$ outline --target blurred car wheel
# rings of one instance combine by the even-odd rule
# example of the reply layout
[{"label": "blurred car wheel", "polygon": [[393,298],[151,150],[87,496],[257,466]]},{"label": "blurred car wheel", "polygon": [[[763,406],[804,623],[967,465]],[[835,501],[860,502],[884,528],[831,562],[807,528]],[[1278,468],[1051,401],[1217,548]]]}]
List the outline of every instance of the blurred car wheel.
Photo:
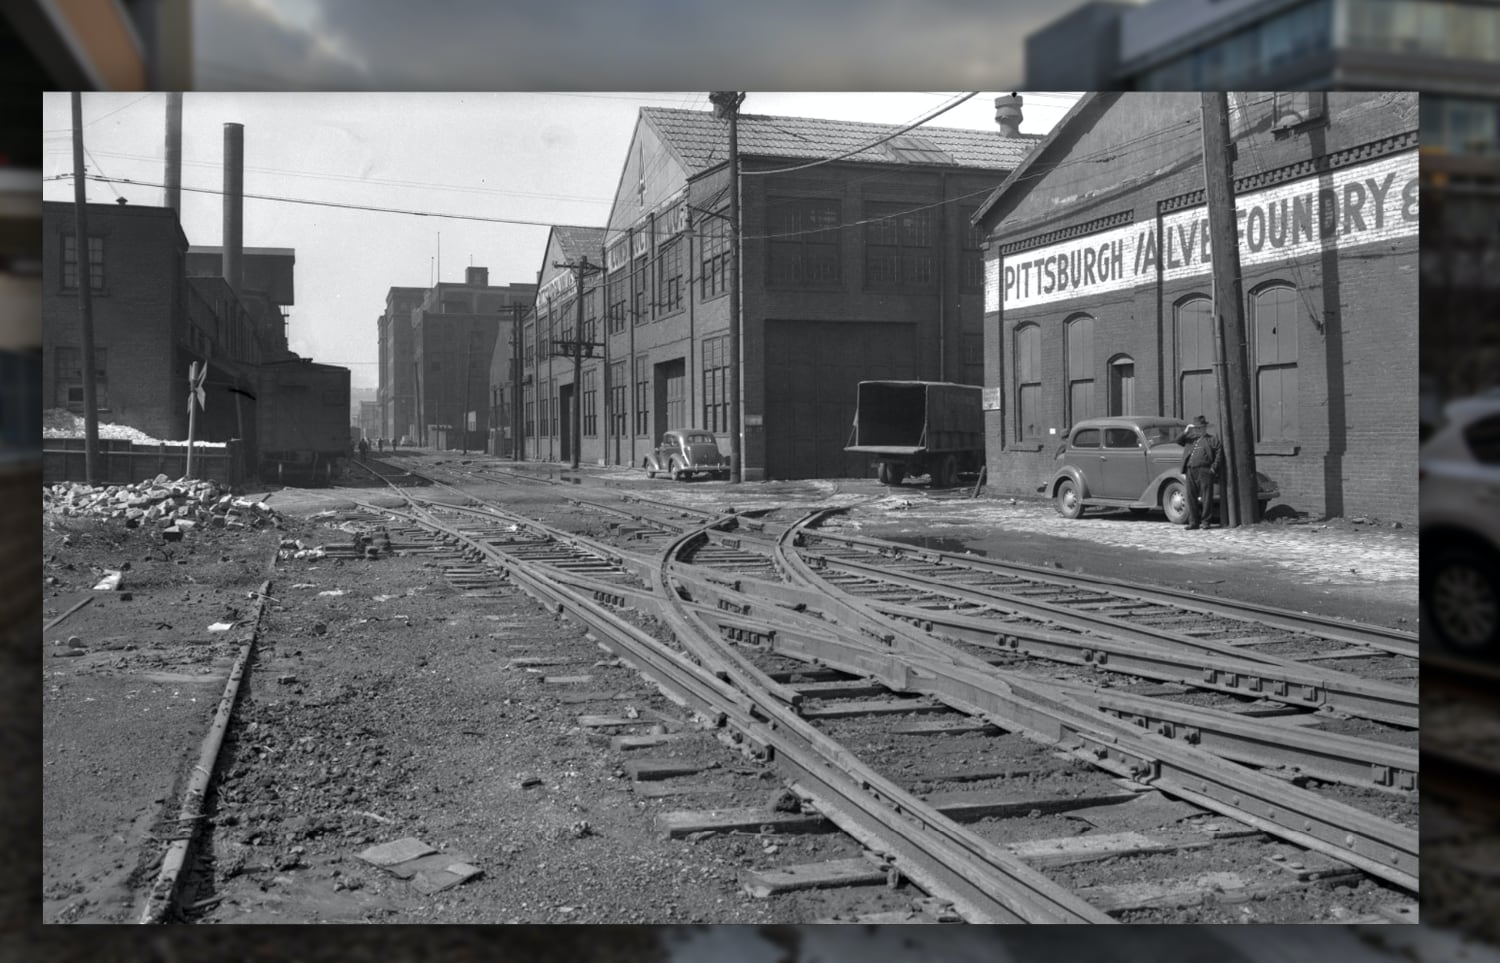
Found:
[{"label": "blurred car wheel", "polygon": [[1440,548],[1422,558],[1421,593],[1434,629],[1444,647],[1465,654],[1492,657],[1500,653],[1500,559],[1478,549],[1460,546],[1451,548]]}]

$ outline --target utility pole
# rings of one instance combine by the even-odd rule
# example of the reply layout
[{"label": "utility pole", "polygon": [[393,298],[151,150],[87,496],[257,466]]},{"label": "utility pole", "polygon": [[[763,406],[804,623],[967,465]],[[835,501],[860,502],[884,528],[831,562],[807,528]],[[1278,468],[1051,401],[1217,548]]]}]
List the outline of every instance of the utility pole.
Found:
[{"label": "utility pole", "polygon": [[81,92],[74,91],[71,95],[75,197],[75,260],[81,322],[83,403],[85,427],[85,471],[87,484],[96,484],[98,440],[95,351],[92,310],[92,270],[89,235],[87,229],[86,194],[82,125]]},{"label": "utility pole", "polygon": [[743,431],[741,401],[741,325],[740,258],[740,186],[737,132],[738,110],[744,99],[744,93],[736,91],[716,91],[710,94],[716,118],[728,118],[729,126],[730,233],[731,257],[729,355],[729,395],[731,439],[731,481],[737,483],[743,481]]},{"label": "utility pole", "polygon": [[553,267],[568,269],[574,273],[576,317],[573,339],[553,341],[552,356],[571,357],[573,361],[573,399],[570,415],[572,426],[572,442],[570,456],[570,467],[575,470],[580,466],[582,393],[581,372],[581,363],[584,356],[594,357],[594,349],[603,349],[603,342],[586,341],[583,330],[584,296],[583,284],[586,276],[604,271],[601,265],[593,265],[585,254],[580,262],[554,262]]},{"label": "utility pole", "polygon": [[471,396],[470,391],[472,379],[472,350],[474,338],[474,332],[471,328],[467,333],[466,345],[465,366],[464,402],[461,414],[463,438],[462,449],[464,454],[468,454],[469,428],[469,416]]},{"label": "utility pole", "polygon": [[1223,91],[1202,94],[1202,116],[1206,197],[1211,241],[1215,321],[1222,339],[1226,394],[1223,400],[1226,463],[1225,507],[1228,527],[1258,522],[1258,511],[1245,320],[1243,310],[1243,291],[1233,190],[1233,148],[1230,140],[1227,96]]},{"label": "utility pole", "polygon": [[511,306],[513,315],[512,350],[512,411],[511,415],[512,429],[512,461],[522,461],[524,450],[524,431],[523,398],[521,344],[521,330],[524,306],[518,303]]}]

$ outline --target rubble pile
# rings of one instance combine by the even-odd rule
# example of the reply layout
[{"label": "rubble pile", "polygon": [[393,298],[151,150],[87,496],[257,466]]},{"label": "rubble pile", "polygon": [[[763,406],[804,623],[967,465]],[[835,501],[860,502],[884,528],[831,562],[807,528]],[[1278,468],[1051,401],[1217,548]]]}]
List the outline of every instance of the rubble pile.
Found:
[{"label": "rubble pile", "polygon": [[61,483],[43,487],[43,511],[61,515],[123,520],[128,529],[157,523],[169,540],[180,539],[182,534],[199,526],[235,529],[257,529],[271,526],[280,527],[281,521],[276,512],[264,502],[235,496],[213,480],[170,479],[163,473],[154,478],[132,485],[89,486],[83,483]]}]

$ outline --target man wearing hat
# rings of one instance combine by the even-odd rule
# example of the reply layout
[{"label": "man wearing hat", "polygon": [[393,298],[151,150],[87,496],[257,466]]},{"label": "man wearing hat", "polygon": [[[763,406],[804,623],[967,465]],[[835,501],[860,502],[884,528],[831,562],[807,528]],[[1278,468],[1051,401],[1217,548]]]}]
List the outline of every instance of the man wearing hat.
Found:
[{"label": "man wearing hat", "polygon": [[1222,470],[1224,458],[1221,443],[1218,438],[1208,432],[1208,422],[1204,415],[1198,415],[1187,427],[1177,442],[1183,446],[1182,472],[1186,479],[1188,516],[1186,528],[1192,530],[1209,528],[1214,517],[1214,481]]}]

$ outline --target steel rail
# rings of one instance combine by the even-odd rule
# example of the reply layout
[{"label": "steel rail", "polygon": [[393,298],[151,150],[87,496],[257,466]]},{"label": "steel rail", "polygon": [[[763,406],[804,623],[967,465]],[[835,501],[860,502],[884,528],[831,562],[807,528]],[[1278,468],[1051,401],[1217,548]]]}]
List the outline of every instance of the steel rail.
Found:
[{"label": "steel rail", "polygon": [[[1415,893],[1418,889],[1418,840],[1416,831],[1332,801],[1200,750],[1104,717],[1056,688],[1010,676],[1002,679],[991,665],[909,631],[909,627],[874,611],[865,601],[829,586],[846,627],[862,635],[856,644],[841,640],[817,645],[803,657],[836,667],[867,673],[859,660],[885,648],[903,664],[886,684],[898,690],[915,690],[982,715],[1005,727],[1025,729],[1055,743],[1071,740],[1086,746],[1100,765],[1304,847],[1323,852]],[[787,530],[777,548],[783,564],[813,585],[822,582],[791,547],[800,530],[827,514],[815,511]]]},{"label": "steel rail", "polygon": [[[974,836],[979,852],[993,854],[995,865],[981,863],[964,837],[972,835],[864,766],[846,751],[770,696],[739,688],[694,661],[690,653],[673,651],[570,588],[508,557],[502,550],[463,535],[419,507],[412,514],[389,508],[384,511],[431,527],[470,546],[540,602],[572,616],[593,633],[624,650],[621,654],[668,696],[721,728],[731,724],[741,735],[743,743],[773,757],[822,803],[821,813],[867,846],[892,858],[892,867],[949,901],[963,917],[973,922],[1114,922],[1111,918],[1022,865],[1010,872],[1014,859]],[[1037,882],[1017,890],[1017,880]],[[950,839],[946,830],[951,825],[959,840]]]},{"label": "steel rail", "polygon": [[1354,623],[1322,616],[1230,599],[1207,599],[1199,594],[1154,586],[1128,580],[1078,573],[1061,575],[1057,572],[1026,564],[920,548],[869,537],[818,531],[809,533],[810,538],[835,542],[878,554],[909,556],[917,560],[958,567],[984,573],[1016,576],[1065,587],[1088,586],[1120,597],[1155,603],[1218,616],[1230,616],[1283,630],[1315,634],[1331,640],[1372,647],[1398,655],[1418,657],[1419,641],[1415,633],[1364,623]]},{"label": "steel rail", "polygon": [[[1327,702],[1342,711],[1414,726],[1419,716],[1417,687],[1376,682],[1352,674],[1262,653],[1248,652],[1226,644],[1154,628],[1142,627],[1111,617],[1074,611],[1061,606],[1020,600],[981,588],[949,585],[936,578],[887,571],[873,565],[802,553],[810,570],[836,568],[878,581],[980,604],[1042,622],[1063,626],[1087,635],[1144,644],[1157,648],[1188,650],[1196,657],[1208,652],[1240,664],[1251,662],[1271,667],[1260,674],[1264,679],[1291,686],[1300,678],[1304,695],[1313,688],[1325,694]],[[941,611],[911,605],[910,612],[932,612],[931,618],[938,619]],[[852,597],[856,596],[822,576],[820,580]],[[866,602],[878,608],[890,608],[889,603]],[[1205,668],[1203,681],[1216,682]]]},{"label": "steel rail", "polygon": [[1323,707],[1353,715],[1412,728],[1419,724],[1418,693],[1354,677],[1340,675],[1304,665],[1285,666],[1196,652],[1182,652],[1150,642],[1055,631],[1039,626],[1006,623],[998,625],[985,617],[870,600],[871,608],[937,636],[945,636],[972,645],[1070,664],[1090,665],[1111,671],[1311,709]]}]

